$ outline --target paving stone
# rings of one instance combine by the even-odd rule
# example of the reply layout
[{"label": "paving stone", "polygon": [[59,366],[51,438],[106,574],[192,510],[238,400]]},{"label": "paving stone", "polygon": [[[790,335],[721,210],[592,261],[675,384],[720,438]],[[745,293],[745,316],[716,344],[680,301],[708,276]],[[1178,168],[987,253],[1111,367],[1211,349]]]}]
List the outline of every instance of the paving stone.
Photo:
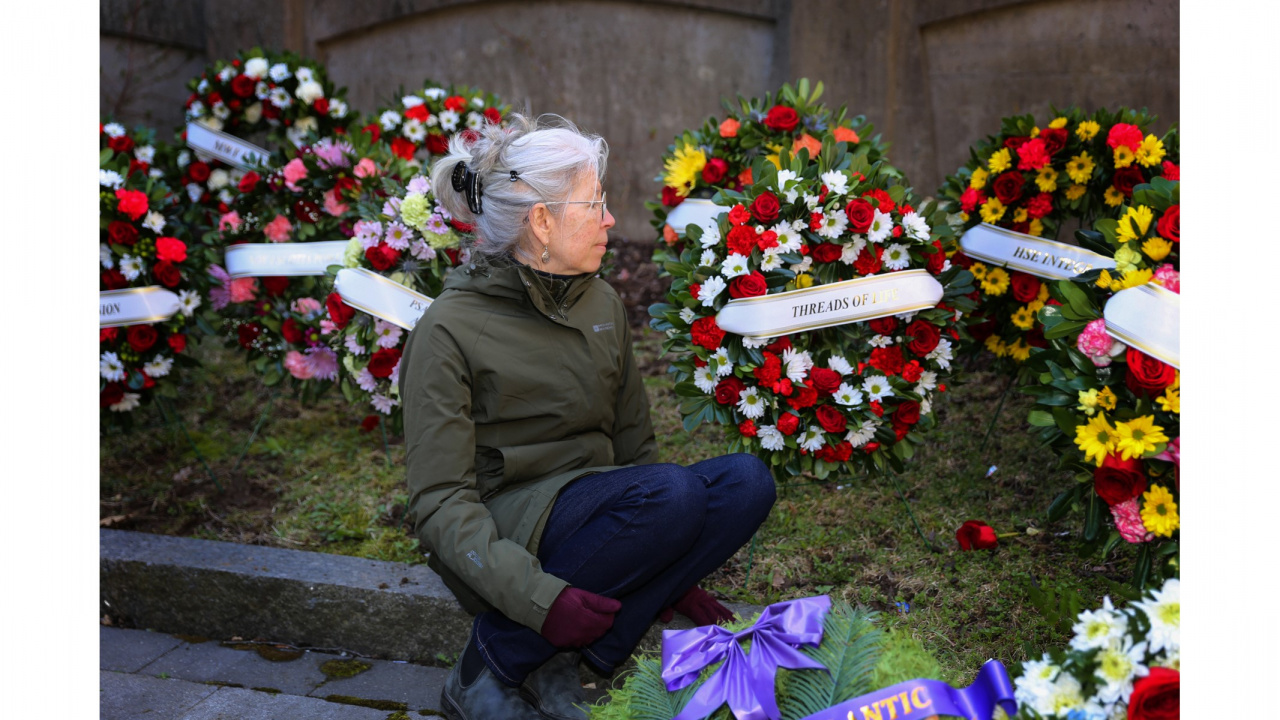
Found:
[{"label": "paving stone", "polygon": [[124,672],[135,672],[181,644],[181,640],[166,634],[139,630],[100,626],[100,669]]},{"label": "paving stone", "polygon": [[278,695],[250,690],[224,687],[220,689],[187,713],[175,718],[179,720],[385,720],[389,711],[334,703],[308,697],[282,694]]},{"label": "paving stone", "polygon": [[263,658],[254,650],[241,650],[223,646],[215,642],[196,644],[183,643],[164,656],[143,668],[140,672],[157,677],[163,673],[171,677],[198,682],[215,682],[237,684],[249,689],[262,687],[275,689],[287,694],[305,695],[327,679],[318,666],[337,656],[306,651],[300,659],[284,662],[274,662]]},{"label": "paving stone", "polygon": [[440,708],[440,692],[450,671],[446,669],[385,661],[365,660],[373,665],[371,669],[349,678],[331,680],[311,692],[312,696],[344,695],[374,700],[387,700],[406,703],[411,710],[427,709],[436,710]]},{"label": "paving stone", "polygon": [[100,671],[100,720],[175,720],[216,691],[216,687],[174,679],[161,679],[147,676],[105,671]]}]

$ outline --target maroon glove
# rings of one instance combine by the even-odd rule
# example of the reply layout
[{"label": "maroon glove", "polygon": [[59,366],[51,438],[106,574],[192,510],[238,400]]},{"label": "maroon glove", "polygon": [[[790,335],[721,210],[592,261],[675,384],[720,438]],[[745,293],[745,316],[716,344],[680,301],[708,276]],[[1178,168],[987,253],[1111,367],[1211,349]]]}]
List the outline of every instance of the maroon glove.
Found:
[{"label": "maroon glove", "polygon": [[587,645],[601,637],[612,627],[614,616],[622,607],[618,600],[605,597],[572,587],[566,587],[557,597],[549,610],[542,627],[541,634],[556,647],[581,647]]},{"label": "maroon glove", "polygon": [[695,585],[673,604],[673,608],[666,608],[660,614],[660,620],[665,623],[671,621],[674,616],[673,609],[688,617],[698,626],[709,625],[737,619],[735,614],[709,594]]}]

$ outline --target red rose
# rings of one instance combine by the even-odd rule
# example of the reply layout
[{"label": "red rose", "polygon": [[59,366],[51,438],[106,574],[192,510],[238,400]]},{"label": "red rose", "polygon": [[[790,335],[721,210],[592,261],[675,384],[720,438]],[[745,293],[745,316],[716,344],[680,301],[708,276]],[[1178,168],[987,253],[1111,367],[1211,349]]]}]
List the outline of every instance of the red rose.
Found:
[{"label": "red rose", "polygon": [[[314,109],[321,114],[326,114],[329,109],[329,99],[321,97],[314,100],[312,104]],[[338,134],[345,134],[345,131],[341,128],[335,128],[334,132]]]},{"label": "red rose", "polygon": [[269,296],[276,297],[280,296],[285,293],[288,288],[290,281],[289,277],[281,276],[268,276],[260,278],[265,291]]},{"label": "red rose", "polygon": [[158,334],[152,325],[148,324],[129,326],[126,335],[126,340],[134,351],[138,353],[143,353],[152,347],[158,339]]},{"label": "red rose", "polygon": [[924,370],[917,360],[913,360],[909,363],[905,364],[902,370],[901,375],[903,379],[909,382],[917,382],[920,378]]},{"label": "red rose", "polygon": [[796,410],[800,410],[812,406],[817,403],[818,397],[817,391],[813,388],[803,383],[792,383],[792,395],[786,399],[786,403]]},{"label": "red rose", "polygon": [[121,272],[117,269],[109,269],[102,272],[101,277],[101,281],[105,289],[110,290],[120,289],[128,286],[128,283]]},{"label": "red rose", "polygon": [[122,189],[116,189],[115,194],[118,199],[118,211],[134,220],[137,220],[148,211],[148,200],[145,193],[138,191]]},{"label": "red rose", "polygon": [[752,420],[748,419],[739,424],[738,427],[740,434],[747,437],[755,437],[759,434],[756,426]]},{"label": "red rose", "polygon": [[238,96],[242,98],[247,98],[254,95],[256,84],[255,80],[243,74],[239,74],[231,80],[231,90]]},{"label": "red rose", "polygon": [[430,117],[429,109],[424,104],[420,104],[405,110],[404,115],[405,118],[416,120],[421,123],[427,123]]},{"label": "red rose", "polygon": [[445,98],[444,107],[448,110],[460,113],[466,109],[467,104],[467,100],[464,96],[456,95]]},{"label": "red rose", "polygon": [[834,447],[828,444],[823,446],[816,454],[819,459],[831,463],[848,461],[851,458],[853,450],[852,445],[846,441],[841,441]]},{"label": "red rose", "polygon": [[881,258],[882,252],[881,245],[869,244],[860,251],[860,252],[854,263],[854,267],[859,275],[870,275],[879,272],[882,268]]},{"label": "red rose", "polygon": [[[394,154],[405,160],[412,160],[417,149],[416,144],[402,137],[397,137],[392,139],[391,144],[391,148]],[[428,142],[429,149],[431,144],[429,135]]]},{"label": "red rose", "polygon": [[482,112],[487,121],[492,124],[499,124],[502,119],[501,113],[497,108],[489,107]]},{"label": "red rose", "polygon": [[156,257],[160,260],[165,260],[176,263],[184,261],[187,257],[187,248],[186,244],[177,238],[169,237],[159,237],[156,241]]},{"label": "red rose", "polygon": [[839,245],[831,243],[822,243],[813,248],[813,257],[816,262],[825,263],[835,262],[841,258],[843,253],[843,248]]},{"label": "red rose", "polygon": [[339,294],[335,293],[330,293],[326,299],[326,306],[330,319],[335,325],[339,329],[345,328],[355,315],[355,309],[345,303]]},{"label": "red rose", "polygon": [[780,358],[776,355],[770,352],[764,352],[764,363],[753,371],[753,376],[762,383],[768,385],[776,382],[780,379],[782,370]]},{"label": "red rose", "polygon": [[919,422],[921,406],[918,402],[911,400],[906,400],[897,407],[892,415],[892,419],[895,425],[911,426]]},{"label": "red rose", "polygon": [[898,323],[897,317],[889,316],[888,317],[878,318],[868,322],[869,327],[875,332],[880,335],[889,335],[897,329]]},{"label": "red rose", "polygon": [[138,231],[135,226],[119,220],[115,220],[110,223],[108,227],[108,235],[110,243],[128,246],[132,246],[136,242],[138,235]]},{"label": "red rose", "polygon": [[1180,205],[1171,205],[1163,214],[1159,220],[1157,226],[1158,233],[1164,238],[1172,242],[1180,242]]},{"label": "red rose", "polygon": [[1126,198],[1132,196],[1133,190],[1136,186],[1145,182],[1141,171],[1139,167],[1132,165],[1118,170],[1117,170],[1113,179],[1113,185],[1119,192],[1123,193]]},{"label": "red rose", "polygon": [[188,176],[195,182],[203,183],[208,179],[211,171],[209,165],[201,161],[194,161],[189,164],[187,171]]},{"label": "red rose", "polygon": [[1046,165],[1051,161],[1044,142],[1038,137],[1027,142],[1016,150],[1019,158],[1018,169],[1023,170],[1037,170]]},{"label": "red rose", "polygon": [[1048,128],[1041,130],[1039,137],[1043,142],[1047,153],[1051,156],[1056,154],[1066,146],[1068,139],[1068,131],[1064,128]]},{"label": "red rose", "polygon": [[778,132],[791,132],[798,126],[800,118],[796,110],[786,106],[776,105],[767,112],[763,122],[766,126]]},{"label": "red rose", "polygon": [[730,253],[749,256],[756,247],[758,239],[756,232],[751,226],[741,225],[731,229],[726,238],[726,246]]},{"label": "red rose", "polygon": [[1136,125],[1122,123],[1118,123],[1110,129],[1107,139],[1107,146],[1113,150],[1122,145],[1126,146],[1132,151],[1136,151],[1142,143],[1143,135],[1140,129]]},{"label": "red rose", "polygon": [[1024,183],[1024,178],[1021,172],[1013,171],[1008,171],[997,176],[992,185],[993,190],[1000,202],[1007,206],[1013,204],[1021,197]]},{"label": "red rose", "polygon": [[134,142],[126,135],[122,134],[120,136],[109,138],[107,143],[110,148],[117,153],[128,153],[134,146]]},{"label": "red rose", "polygon": [[185,351],[187,342],[187,338],[185,334],[173,334],[168,337],[167,341],[171,349],[176,353],[180,353]]},{"label": "red rose", "polygon": [[913,353],[922,357],[933,351],[939,343],[941,332],[937,326],[921,319],[916,319],[906,329],[904,334],[908,342],[908,349]]},{"label": "red rose", "polygon": [[373,354],[369,362],[367,367],[369,371],[374,377],[381,378],[389,378],[400,360],[401,354],[401,350],[397,348],[382,348]]},{"label": "red rose", "polygon": [[685,200],[675,188],[668,186],[664,186],[662,190],[662,204],[667,207],[675,207]]},{"label": "red rose", "polygon": [[247,193],[252,192],[261,178],[259,174],[250,170],[243,176],[238,184],[238,190],[242,193]]},{"label": "red rose", "polygon": [[880,449],[881,445],[877,442],[868,442],[863,448],[864,452],[869,455]]},{"label": "red rose", "polygon": [[926,269],[930,274],[938,275],[942,272],[947,259],[946,253],[943,249],[940,241],[934,240],[933,245],[935,252],[926,255]]},{"label": "red rose", "polygon": [[285,320],[281,328],[281,333],[285,340],[292,344],[298,344],[302,342],[304,337],[303,331],[294,318],[290,317]]},{"label": "red rose", "polygon": [[1041,283],[1036,277],[1019,271],[1012,271],[1010,281],[1012,294],[1015,300],[1022,303],[1028,303],[1036,299],[1040,292]]},{"label": "red rose", "polygon": [[880,188],[876,188],[864,192],[861,197],[870,198],[875,208],[886,214],[891,212],[896,208],[896,204],[888,192]]},{"label": "red rose", "polygon": [[723,405],[733,405],[738,402],[741,392],[745,389],[745,385],[741,380],[734,376],[730,375],[717,383],[714,394],[717,402]]},{"label": "red rose", "polygon": [[711,158],[706,163],[702,171],[702,178],[707,184],[714,185],[722,181],[728,172],[729,167],[727,162],[720,158]]},{"label": "red rose", "polygon": [[1141,461],[1136,458],[1126,460],[1115,454],[1109,454],[1104,460],[1103,465],[1094,470],[1094,486],[1097,493],[1109,506],[1119,504],[1140,496],[1147,488],[1147,481]]},{"label": "red rose", "polygon": [[730,223],[736,226],[744,224],[750,220],[750,216],[746,208],[740,204],[736,204],[728,213],[728,219]]},{"label": "red rose", "polygon": [[157,262],[153,269],[153,273],[162,285],[169,288],[175,288],[181,281],[181,276],[180,272],[171,261],[164,260]]},{"label": "red rose", "polygon": [[365,257],[374,268],[379,271],[384,271],[394,266],[398,261],[400,257],[399,251],[391,247],[384,242],[380,243],[365,250]]},{"label": "red rose", "polygon": [[1151,666],[1147,676],[1136,679],[1128,706],[1128,720],[1177,720],[1180,716],[1180,671],[1157,666]]},{"label": "red rose", "polygon": [[691,336],[694,344],[709,350],[715,350],[719,348],[725,334],[716,324],[714,316],[706,316],[693,321],[691,328]]},{"label": "red rose", "polygon": [[846,431],[847,427],[847,419],[843,414],[834,408],[828,405],[821,405],[814,411],[819,424],[827,433],[842,433]]},{"label": "red rose", "polygon": [[1128,368],[1125,379],[1126,385],[1133,393],[1150,397],[1159,396],[1174,380],[1176,371],[1173,367],[1136,349],[1129,347],[1126,352],[1126,362]]},{"label": "red rose", "polygon": [[306,223],[317,223],[322,217],[320,209],[315,203],[307,200],[296,200],[293,206],[293,214],[298,221]]},{"label": "red rose", "polygon": [[830,395],[837,391],[841,382],[841,376],[839,372],[830,369],[818,367],[813,367],[809,373],[809,381],[813,388],[823,395]]},{"label": "red rose", "polygon": [[1005,139],[1002,145],[1012,151],[1015,152],[1024,144],[1031,140],[1030,136],[1014,136]]},{"label": "red rose", "polygon": [[776,196],[772,193],[766,191],[756,198],[751,205],[751,214],[760,222],[766,224],[776,222],[780,209],[780,204]]},{"label": "red rose", "polygon": [[790,436],[798,429],[799,423],[799,417],[790,413],[783,413],[779,418],[776,425],[777,430],[784,435]]},{"label": "red rose", "polygon": [[956,531],[956,538],[962,550],[983,549],[994,549],[998,544],[998,539],[993,528],[978,520],[968,520]]},{"label": "red rose", "polygon": [[105,408],[120,402],[123,398],[124,392],[123,388],[120,383],[112,382],[106,385],[101,392],[100,397],[100,407]]},{"label": "red rose", "polygon": [[735,277],[730,283],[728,288],[731,298],[756,297],[767,293],[767,285],[764,276],[757,271],[753,271],[748,274]]},{"label": "red rose", "polygon": [[360,426],[362,432],[370,432],[380,424],[380,416],[371,414],[367,416],[361,421]]},{"label": "red rose", "polygon": [[792,349],[792,345],[790,340],[789,335],[785,335],[765,346],[765,349],[769,352],[780,354],[787,350]]},{"label": "red rose", "polygon": [[363,132],[368,133],[371,137],[372,142],[378,142],[381,135],[381,129],[378,123],[370,123],[362,128]]},{"label": "red rose", "polygon": [[449,149],[449,141],[447,137],[442,134],[432,133],[427,136],[426,145],[428,152],[433,155],[443,155],[448,153]]},{"label": "red rose", "polygon": [[986,196],[981,190],[973,188],[967,188],[960,196],[961,209],[967,213],[971,213],[988,200]]},{"label": "red rose", "polygon": [[903,366],[904,360],[901,347],[894,345],[894,346],[873,348],[869,358],[869,365],[889,375],[899,374]]}]

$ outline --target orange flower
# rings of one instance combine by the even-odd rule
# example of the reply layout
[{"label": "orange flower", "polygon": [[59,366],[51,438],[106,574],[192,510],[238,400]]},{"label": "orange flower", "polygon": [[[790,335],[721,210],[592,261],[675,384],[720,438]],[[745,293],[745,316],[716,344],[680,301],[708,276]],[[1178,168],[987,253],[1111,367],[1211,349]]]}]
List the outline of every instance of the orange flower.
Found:
[{"label": "orange flower", "polygon": [[845,142],[853,144],[860,142],[860,139],[857,133],[851,128],[836,127],[834,131],[834,137],[837,142]]},{"label": "orange flower", "polygon": [[793,155],[797,154],[801,148],[807,148],[811,159],[816,157],[821,151],[822,145],[820,141],[805,132],[800,137],[796,138],[791,151]]},{"label": "orange flower", "polygon": [[720,124],[719,129],[720,136],[726,138],[732,138],[737,136],[737,132],[740,126],[740,122],[732,118],[728,118]]},{"label": "orange flower", "polygon": [[752,185],[754,181],[751,168],[747,167],[736,178],[738,183],[745,187]]},{"label": "orange flower", "polygon": [[663,229],[663,237],[666,244],[670,246],[675,244],[678,240],[678,235],[669,224],[664,224]]}]

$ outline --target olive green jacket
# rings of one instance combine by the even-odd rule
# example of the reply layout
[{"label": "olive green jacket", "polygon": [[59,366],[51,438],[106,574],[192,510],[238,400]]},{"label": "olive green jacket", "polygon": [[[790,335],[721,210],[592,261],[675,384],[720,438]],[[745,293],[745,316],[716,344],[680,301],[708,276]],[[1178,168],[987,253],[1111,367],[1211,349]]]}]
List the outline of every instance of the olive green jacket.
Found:
[{"label": "olive green jacket", "polygon": [[568,583],[543,571],[534,553],[555,497],[567,483],[585,475],[627,465],[653,463],[657,453],[647,398],[636,365],[622,301],[607,283],[594,277],[572,279],[560,305],[531,270],[515,264],[456,270],[408,336],[398,375],[404,412],[411,517],[422,547],[430,552],[429,563],[471,613],[491,608],[539,632],[551,604]]}]

